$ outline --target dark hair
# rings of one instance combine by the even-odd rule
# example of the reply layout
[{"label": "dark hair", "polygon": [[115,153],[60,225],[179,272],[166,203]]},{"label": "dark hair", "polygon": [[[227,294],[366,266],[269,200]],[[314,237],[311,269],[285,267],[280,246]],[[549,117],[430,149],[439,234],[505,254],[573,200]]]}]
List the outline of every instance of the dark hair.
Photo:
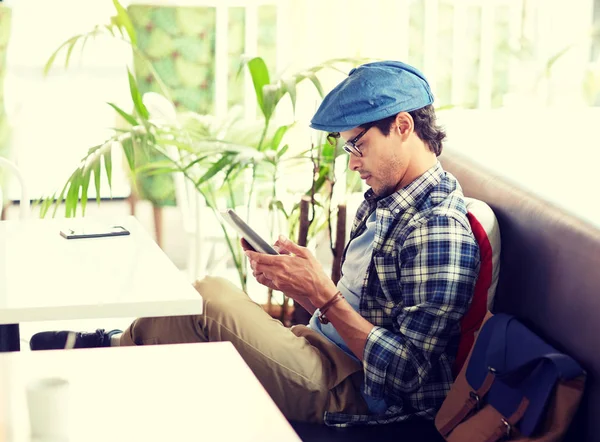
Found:
[{"label": "dark hair", "polygon": [[[436,118],[435,111],[432,105],[427,105],[425,107],[409,112],[414,122],[414,129],[418,137],[427,144],[430,150],[438,156],[441,154],[443,146],[442,143],[446,136],[445,132],[440,126],[436,124]],[[388,136],[392,125],[396,118],[396,114],[388,117],[372,122],[361,125],[364,129],[376,126],[384,136]]]}]

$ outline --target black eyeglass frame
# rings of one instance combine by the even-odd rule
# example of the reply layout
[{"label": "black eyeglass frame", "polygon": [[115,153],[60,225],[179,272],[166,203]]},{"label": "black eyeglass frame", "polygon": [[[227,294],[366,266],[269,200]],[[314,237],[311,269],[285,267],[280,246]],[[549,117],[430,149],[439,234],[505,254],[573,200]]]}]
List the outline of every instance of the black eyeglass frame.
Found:
[{"label": "black eyeglass frame", "polygon": [[[357,136],[352,139],[345,142],[342,148],[348,153],[354,155],[358,157],[362,157],[363,155],[360,149],[355,145],[367,132],[372,126],[370,126],[362,130]],[[330,138],[337,139],[341,136],[338,131],[337,133],[330,133],[327,138],[331,145],[335,144]]]}]

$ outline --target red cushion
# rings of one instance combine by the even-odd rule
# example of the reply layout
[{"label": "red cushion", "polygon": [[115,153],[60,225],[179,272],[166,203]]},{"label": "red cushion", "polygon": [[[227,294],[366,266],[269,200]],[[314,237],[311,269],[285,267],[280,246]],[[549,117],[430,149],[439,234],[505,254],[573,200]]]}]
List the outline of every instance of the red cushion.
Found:
[{"label": "red cushion", "polygon": [[493,267],[493,251],[487,233],[481,224],[470,211],[467,216],[471,225],[472,231],[480,249],[480,265],[479,276],[475,286],[474,294],[470,307],[460,323],[461,329],[461,334],[459,346],[453,368],[453,374],[455,378],[460,371],[474,343],[476,335],[480,328],[487,311],[488,292],[492,283]]}]

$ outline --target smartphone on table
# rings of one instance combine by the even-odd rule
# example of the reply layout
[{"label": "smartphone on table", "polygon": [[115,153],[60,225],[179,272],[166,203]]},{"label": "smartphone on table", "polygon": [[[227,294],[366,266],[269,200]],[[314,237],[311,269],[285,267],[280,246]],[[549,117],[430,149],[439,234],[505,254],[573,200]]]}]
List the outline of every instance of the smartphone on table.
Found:
[{"label": "smartphone on table", "polygon": [[67,239],[72,239],[95,238],[102,237],[123,236],[131,234],[127,229],[122,226],[102,226],[94,225],[92,226],[79,226],[72,228],[66,228],[60,231],[60,235]]},{"label": "smartphone on table", "polygon": [[255,251],[273,255],[279,255],[279,253],[257,233],[232,209],[228,209],[225,211],[221,212],[222,217],[234,228],[238,231],[238,232]]}]

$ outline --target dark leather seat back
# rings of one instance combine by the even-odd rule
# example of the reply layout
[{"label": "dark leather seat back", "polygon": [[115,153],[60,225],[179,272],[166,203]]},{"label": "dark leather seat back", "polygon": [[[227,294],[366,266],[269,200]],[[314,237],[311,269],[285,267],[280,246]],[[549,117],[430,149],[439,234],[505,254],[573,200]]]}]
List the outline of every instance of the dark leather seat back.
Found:
[{"label": "dark leather seat back", "polygon": [[[497,288],[495,310],[514,314],[547,341],[577,359],[588,371],[588,381],[582,405],[569,434],[568,441],[600,441],[600,229],[588,224],[510,183],[510,181],[488,171],[461,155],[447,150],[440,159],[445,169],[456,177],[462,185],[465,195],[485,201],[493,209],[498,220],[502,239],[500,280]],[[585,202],[589,204],[600,204],[600,200]]]}]

